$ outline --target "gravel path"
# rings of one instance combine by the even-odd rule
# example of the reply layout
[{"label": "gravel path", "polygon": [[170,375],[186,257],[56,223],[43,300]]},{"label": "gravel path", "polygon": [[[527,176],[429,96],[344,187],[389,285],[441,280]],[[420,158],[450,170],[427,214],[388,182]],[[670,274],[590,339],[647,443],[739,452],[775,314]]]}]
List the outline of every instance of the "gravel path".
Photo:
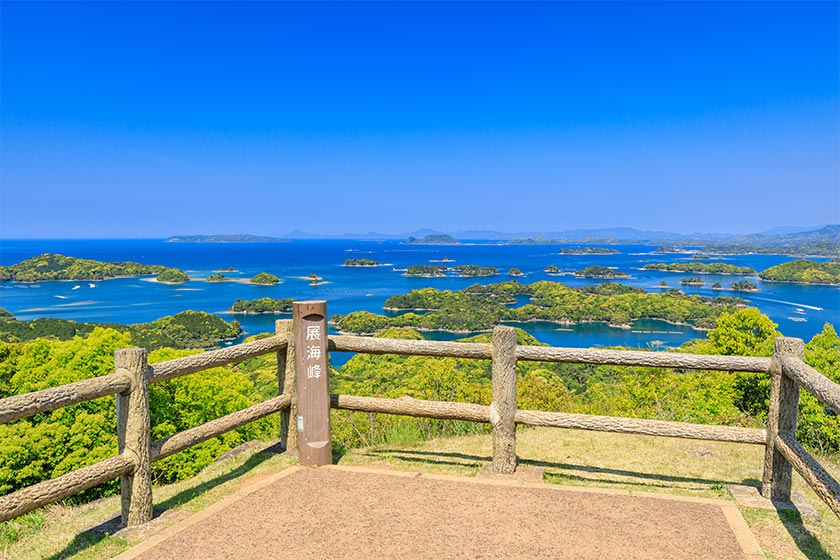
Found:
[{"label": "gravel path", "polygon": [[322,468],[300,469],[212,513],[199,522],[167,538],[151,549],[131,557],[145,559],[366,559],[580,559],[747,559],[719,505],[604,493],[563,490],[555,486],[505,485],[422,475]]}]

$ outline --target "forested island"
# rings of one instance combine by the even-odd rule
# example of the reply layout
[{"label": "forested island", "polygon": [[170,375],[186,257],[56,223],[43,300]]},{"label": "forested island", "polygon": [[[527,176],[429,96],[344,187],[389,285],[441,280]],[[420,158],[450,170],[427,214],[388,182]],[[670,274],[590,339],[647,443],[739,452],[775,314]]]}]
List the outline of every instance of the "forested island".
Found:
[{"label": "forested island", "polygon": [[732,284],[731,283],[729,289],[733,291],[746,292],[759,292],[758,286],[750,281],[743,280]]},{"label": "forested island", "polygon": [[606,267],[593,265],[573,273],[574,276],[578,277],[618,279],[630,278],[629,274],[613,269]]},{"label": "forested island", "polygon": [[277,285],[280,281],[278,277],[272,274],[266,272],[262,272],[250,279],[250,283],[260,285]]},{"label": "forested island", "polygon": [[375,260],[367,258],[347,258],[345,261],[343,266],[348,267],[376,267],[381,266],[379,262]]},{"label": "forested island", "polygon": [[179,242],[184,243],[288,243],[289,240],[274,237],[253,235],[249,234],[213,234],[209,235],[196,235],[174,236],[170,237],[165,240],[166,243],[175,243]]},{"label": "forested island", "polygon": [[458,274],[461,277],[481,277],[494,276],[499,274],[498,268],[491,266],[465,265],[460,265],[453,268]]},{"label": "forested island", "polygon": [[48,253],[27,259],[17,264],[9,266],[0,266],[0,281],[34,282],[59,280],[76,281],[102,280],[111,278],[130,277],[159,274],[168,268],[161,265],[149,265],[133,262],[104,262]]},{"label": "forested island", "polygon": [[98,328],[105,328],[130,334],[135,344],[151,350],[164,347],[177,348],[212,348],[218,341],[235,339],[243,333],[238,321],[227,322],[216,315],[210,313],[193,311],[185,311],[172,316],[166,316],[151,322],[126,325],[111,323],[83,322],[52,318],[40,318],[29,321],[18,321],[7,310],[5,314],[0,314],[0,342],[20,342],[43,338],[67,340],[77,336],[86,336]]},{"label": "forested island", "polygon": [[763,281],[813,284],[836,285],[840,284],[840,262],[835,261],[823,262],[818,262],[806,259],[799,259],[771,267],[761,272],[759,276]]},{"label": "forested island", "polygon": [[429,234],[420,239],[413,237],[408,237],[405,243],[408,244],[433,245],[456,245],[461,244],[461,241],[448,234]]},{"label": "forested island", "polygon": [[508,276],[515,277],[519,277],[524,276],[524,273],[519,269],[515,267],[513,267],[508,270]]},{"label": "forested island", "polygon": [[[684,294],[674,289],[661,294],[650,294],[640,289],[613,283],[578,290],[557,282],[542,281],[527,285],[513,280],[491,285],[475,285],[460,291],[442,291],[429,287],[390,297],[385,303],[385,308],[391,310],[432,310],[425,314],[407,313],[392,317],[366,312],[354,312],[344,316],[336,315],[332,319],[341,331],[359,333],[374,333],[390,327],[401,327],[458,332],[486,331],[503,321],[519,322],[546,321],[564,324],[592,321],[605,321],[612,325],[626,327],[633,320],[643,318],[658,319],[679,324],[686,324],[698,329],[714,328],[717,317],[723,312],[732,311],[745,303],[734,298],[712,298]],[[530,295],[531,303],[515,308],[509,306],[516,302],[515,296]]]},{"label": "forested island", "polygon": [[664,263],[648,264],[643,267],[643,270],[653,270],[684,273],[707,274],[721,274],[732,275],[755,274],[756,270],[750,267],[745,267],[722,263],[680,262],[682,263]]},{"label": "forested island", "polygon": [[168,284],[179,284],[188,282],[190,279],[182,270],[175,268],[167,268],[156,277],[157,282]]},{"label": "forested island", "polygon": [[409,265],[406,270],[406,276],[427,277],[442,277],[446,275],[446,271],[447,269],[445,265]]},{"label": "forested island", "polygon": [[544,272],[546,273],[553,274],[557,274],[561,272],[560,268],[555,265],[549,265],[544,268]]},{"label": "forested island", "polygon": [[226,276],[220,273],[211,273],[206,279],[207,282],[221,282],[229,280],[230,279]]},{"label": "forested island", "polygon": [[564,248],[560,250],[560,255],[605,255],[617,254],[621,253],[617,250],[609,248],[597,247],[584,247],[580,248]]},{"label": "forested island", "polygon": [[228,312],[235,314],[268,314],[291,313],[294,299],[290,298],[279,299],[266,297],[252,300],[236,300],[232,305]]},{"label": "forested island", "polygon": [[679,283],[683,285],[702,286],[706,283],[701,277],[689,277],[687,278],[683,278]]}]

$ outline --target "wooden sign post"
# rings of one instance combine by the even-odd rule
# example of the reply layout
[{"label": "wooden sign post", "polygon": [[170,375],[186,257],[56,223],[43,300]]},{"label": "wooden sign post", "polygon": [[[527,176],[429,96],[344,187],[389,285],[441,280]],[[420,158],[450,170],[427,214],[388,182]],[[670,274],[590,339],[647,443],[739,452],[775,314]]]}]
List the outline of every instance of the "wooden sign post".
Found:
[{"label": "wooden sign post", "polygon": [[296,302],[293,305],[293,318],[295,338],[295,356],[297,395],[297,416],[295,420],[298,433],[298,448],[300,464],[306,466],[332,464],[329,417],[330,411],[330,400],[328,386],[326,303],[321,300]]}]

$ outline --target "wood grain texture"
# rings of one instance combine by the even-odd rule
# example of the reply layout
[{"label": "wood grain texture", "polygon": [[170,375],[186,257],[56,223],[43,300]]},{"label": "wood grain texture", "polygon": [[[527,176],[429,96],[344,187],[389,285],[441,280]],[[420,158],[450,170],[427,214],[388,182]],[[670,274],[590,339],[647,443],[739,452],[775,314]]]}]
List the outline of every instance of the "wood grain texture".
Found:
[{"label": "wood grain texture", "polygon": [[788,432],[779,434],[775,442],[775,447],[802,477],[814,491],[830,508],[840,518],[840,485],[796,440],[794,435]]},{"label": "wood grain texture", "polygon": [[[275,321],[275,332],[276,336],[287,339],[287,347],[276,352],[278,391],[278,395],[288,394],[291,400],[295,402],[295,383],[294,366],[295,360],[293,352],[293,321],[288,319]],[[289,433],[294,424],[290,422],[291,412],[288,408],[280,412],[279,434],[281,451],[286,452],[289,447]],[[294,449],[298,448],[296,434],[294,439]]]},{"label": "wood grain texture", "polygon": [[268,353],[280,351],[286,344],[286,339],[275,336],[261,339],[241,344],[162,362],[151,365],[152,371],[150,381],[154,383],[212,368],[240,361]]},{"label": "wood grain texture", "polygon": [[0,425],[36,414],[122,392],[130,387],[131,380],[125,373],[121,372],[79,381],[35,392],[12,396],[0,400]]},{"label": "wood grain texture", "polygon": [[515,421],[519,424],[600,431],[707,440],[755,444],[764,445],[766,440],[764,430],[751,428],[720,426],[663,421],[566,413],[517,410]]},{"label": "wood grain texture", "polygon": [[814,395],[817,399],[836,413],[840,415],[840,385],[835,383],[817,370],[795,357],[782,356],[781,360],[782,364],[782,370],[785,375],[791,378],[803,388],[807,390]]},{"label": "wood grain texture", "polygon": [[331,407],[336,409],[375,413],[381,413],[420,417],[470,421],[475,422],[490,423],[490,406],[453,402],[420,400],[409,397],[402,397],[398,399],[393,399],[331,394],[330,399]]},{"label": "wood grain texture", "polygon": [[493,455],[492,471],[499,474],[512,474],[516,469],[516,428],[515,424],[516,404],[516,362],[517,332],[515,328],[507,326],[498,326],[493,329],[492,340],[492,393],[491,416]]},{"label": "wood grain texture", "polygon": [[341,335],[343,336],[329,336],[329,351],[354,352],[373,354],[394,354],[485,359],[491,359],[491,344],[415,340],[405,340]]},{"label": "wood grain texture", "polygon": [[804,342],[799,339],[787,337],[777,337],[774,342],[774,353],[771,359],[771,387],[767,426],[767,439],[763,469],[761,494],[767,499],[790,502],[792,467],[784,456],[775,449],[778,434],[786,432],[795,433],[798,414],[799,386],[782,372],[782,360],[786,357],[794,358],[801,361],[804,357]]},{"label": "wood grain texture", "polygon": [[9,520],[49,504],[69,497],[80,492],[116,478],[130,472],[134,469],[134,463],[128,456],[118,455],[40,483],[27,487],[5,496],[0,497],[0,522]]},{"label": "wood grain texture", "polygon": [[550,347],[528,346],[517,346],[517,356],[518,360],[554,362],[639,366],[710,370],[757,372],[769,372],[770,358],[689,354],[670,352],[654,352]]},{"label": "wood grain texture", "polygon": [[131,388],[117,396],[118,434],[119,454],[132,457],[135,468],[132,472],[121,476],[121,520],[124,526],[140,525],[152,519],[151,461],[150,452],[150,416],[148,392],[149,379],[148,354],[145,348],[119,349],[115,353],[115,367],[117,371],[125,371],[131,379]]},{"label": "wood grain texture", "polygon": [[155,441],[151,445],[151,458],[153,462],[162,459],[187,448],[242,426],[248,423],[266,416],[289,408],[290,399],[288,395],[281,395],[263,402],[210,421],[201,425]]},{"label": "wood grain texture", "polygon": [[330,423],[330,405],[328,383],[326,301],[312,301],[294,302],[293,306],[296,382],[298,442],[298,452],[300,464],[305,466],[326,465],[332,463],[332,457]]}]

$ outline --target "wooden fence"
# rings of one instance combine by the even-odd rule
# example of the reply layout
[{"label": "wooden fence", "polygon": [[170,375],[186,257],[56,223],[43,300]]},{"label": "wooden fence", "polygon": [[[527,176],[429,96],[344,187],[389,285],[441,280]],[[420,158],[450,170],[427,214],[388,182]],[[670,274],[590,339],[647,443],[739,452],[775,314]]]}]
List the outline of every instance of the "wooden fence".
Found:
[{"label": "wooden fence", "polygon": [[[151,463],[270,414],[281,413],[281,447],[298,450],[302,465],[330,463],[329,408],[335,409],[489,423],[492,429],[493,471],[508,474],[516,470],[516,425],[545,426],[765,445],[762,495],[776,501],[790,501],[792,468],[796,470],[836,515],[840,516],[840,485],[795,439],[800,387],[840,415],[840,386],[803,362],[804,342],[793,338],[777,338],[772,358],[685,354],[681,353],[519,346],[513,327],[496,326],[490,344],[391,339],[326,335],[326,302],[296,302],[294,320],[278,320],[275,335],[251,342],[149,365],[145,349],[124,349],[115,353],[115,370],[112,374],[0,400],[0,424],[101,397],[116,395],[119,454],[91,465],[0,497],[0,521],[5,521],[118,477],[121,481],[122,520],[125,525],[143,524],[152,518]],[[768,373],[772,380],[769,415],[766,429],[721,426],[516,409],[516,365],[518,361],[533,361]],[[395,399],[328,394],[327,352],[345,352],[492,359],[492,401],[490,405],[420,400],[406,397]],[[148,385],[269,353],[276,353],[279,396],[157,441],[151,441]]]}]

